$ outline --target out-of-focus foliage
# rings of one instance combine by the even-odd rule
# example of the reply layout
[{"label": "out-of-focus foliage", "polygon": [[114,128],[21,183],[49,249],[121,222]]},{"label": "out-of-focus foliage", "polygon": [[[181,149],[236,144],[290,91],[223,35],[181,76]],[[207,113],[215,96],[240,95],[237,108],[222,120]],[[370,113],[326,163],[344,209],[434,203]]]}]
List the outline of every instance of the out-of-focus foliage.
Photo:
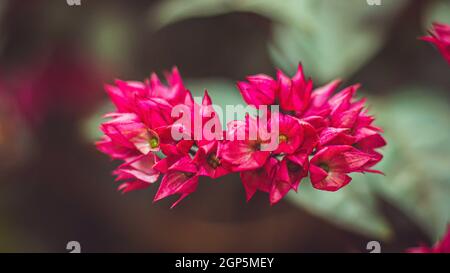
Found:
[{"label": "out-of-focus foliage", "polygon": [[355,0],[338,1],[320,0],[287,0],[283,1],[261,0],[232,1],[228,0],[209,1],[205,0],[191,0],[188,5],[184,0],[166,0],[152,10],[150,17],[153,23],[159,26],[163,26],[181,20],[193,17],[209,16],[232,12],[250,12],[259,14],[271,20],[273,24],[273,35],[272,40],[268,42],[268,48],[275,64],[283,69],[289,71],[293,70],[300,60],[309,68],[314,78],[323,81],[338,77],[346,77],[357,70],[365,63],[380,49],[383,44],[385,34],[389,25],[408,0],[386,1],[380,6],[370,6],[365,1]]},{"label": "out-of-focus foliage", "polygon": [[239,104],[243,106],[244,102],[241,96],[234,83],[227,79],[209,78],[201,79],[191,79],[186,81],[186,87],[191,91],[197,102],[202,98],[205,90],[207,90],[214,104],[224,109],[228,105],[235,105]]},{"label": "out-of-focus foliage", "polygon": [[375,195],[367,181],[361,174],[351,175],[354,179],[349,185],[336,192],[332,192],[320,191],[313,188],[307,178],[300,185],[298,193],[292,193],[288,194],[288,200],[304,208],[310,212],[347,229],[361,233],[370,237],[375,237],[381,239],[388,239],[391,235],[391,229],[381,213],[377,209],[377,205]]},{"label": "out-of-focus foliage", "polygon": [[114,111],[114,106],[108,99],[94,112],[90,116],[84,120],[79,124],[80,128],[86,142],[91,143],[99,140],[103,136],[103,132],[99,129],[101,124],[105,121],[104,117],[105,113],[108,113]]},{"label": "out-of-focus foliage", "polygon": [[[196,102],[201,103],[204,92],[206,88],[213,102],[216,112],[220,117],[222,122],[222,126],[225,131],[226,128],[226,124],[231,121],[237,119],[245,119],[245,113],[239,113],[242,114],[235,117],[235,118],[226,116],[226,107],[229,106],[246,105],[243,100],[240,94],[235,85],[232,81],[225,79],[209,78],[211,79],[202,79],[188,80],[186,83],[187,88],[190,90],[195,98]],[[257,113],[252,109],[248,109],[251,114],[255,115]]]},{"label": "out-of-focus foliage", "polygon": [[439,22],[443,23],[450,24],[450,1],[444,0],[440,1],[437,1],[433,2],[429,5],[424,13],[424,29],[428,29],[433,22]]},{"label": "out-of-focus foliage", "polygon": [[450,107],[449,102],[426,94],[440,94],[429,89],[408,88],[398,92],[388,100],[383,100],[373,106],[373,110],[379,119],[379,124],[385,129],[388,144],[384,152],[385,157],[378,167],[386,173],[386,177],[378,176],[365,176],[366,181],[361,180],[354,181],[358,183],[369,183],[378,192],[399,208],[420,226],[435,240],[445,232],[446,225],[450,222],[450,174],[449,170],[450,162]]},{"label": "out-of-focus foliage", "polygon": [[95,53],[100,59],[109,63],[119,64],[122,66],[126,65],[130,66],[130,64],[126,61],[130,59],[130,53],[132,52],[131,45],[134,44],[130,42],[134,34],[133,29],[125,16],[120,16],[119,11],[111,10],[107,9],[98,14],[95,23],[91,29],[87,32],[88,34],[87,40],[88,40]]}]

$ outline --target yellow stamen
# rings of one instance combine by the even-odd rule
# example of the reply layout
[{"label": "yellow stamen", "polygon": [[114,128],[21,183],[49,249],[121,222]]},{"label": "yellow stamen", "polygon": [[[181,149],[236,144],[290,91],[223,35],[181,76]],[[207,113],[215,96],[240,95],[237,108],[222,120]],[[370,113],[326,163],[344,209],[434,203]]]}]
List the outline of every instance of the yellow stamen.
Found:
[{"label": "yellow stamen", "polygon": [[153,148],[157,148],[159,145],[159,139],[156,137],[152,137],[149,142],[149,143],[152,149]]},{"label": "yellow stamen", "polygon": [[285,142],[287,142],[288,138],[286,135],[281,134],[280,136],[279,134],[279,141],[280,143]]}]

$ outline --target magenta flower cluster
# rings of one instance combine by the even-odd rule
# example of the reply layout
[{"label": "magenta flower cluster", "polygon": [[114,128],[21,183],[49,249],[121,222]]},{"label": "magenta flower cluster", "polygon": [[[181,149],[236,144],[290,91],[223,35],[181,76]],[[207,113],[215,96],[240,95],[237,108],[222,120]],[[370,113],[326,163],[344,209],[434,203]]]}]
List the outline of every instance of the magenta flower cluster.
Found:
[{"label": "magenta flower cluster", "polygon": [[[214,179],[233,172],[239,172],[248,200],[258,191],[268,192],[271,205],[277,203],[291,190],[297,191],[303,178],[309,176],[312,186],[318,190],[337,191],[351,181],[350,172],[381,172],[371,169],[383,158],[377,149],[387,144],[381,135],[381,129],[373,125],[374,118],[367,113],[364,99],[356,100],[355,95],[360,85],[349,86],[336,93],[341,82],[337,80],[315,89],[312,80],[306,78],[300,64],[296,73],[291,79],[279,70],[276,79],[262,74],[250,76],[236,85],[246,103],[256,108],[278,106],[279,112],[268,114],[267,120],[276,119],[278,125],[276,138],[277,148],[270,150],[261,149],[267,140],[258,137],[254,138],[249,137],[251,131],[259,132],[258,118],[247,115],[245,119],[232,121],[227,124],[227,129],[223,130],[210,98],[206,90],[200,105],[195,102],[190,91],[186,89],[176,67],[166,75],[167,84],[163,84],[154,73],[146,82],[128,82],[117,80],[114,85],[107,85],[106,90],[117,110],[105,116],[110,119],[101,125],[104,136],[97,144],[98,150],[124,162],[114,172],[120,182],[119,190],[125,192],[146,188],[162,178],[154,202],[172,195],[180,196],[173,206],[197,189],[200,176],[207,176]],[[203,126],[213,120],[214,130],[225,137],[217,139],[177,139],[172,136],[174,131],[190,135],[192,126],[181,126],[171,111],[181,104],[193,114],[201,117]],[[245,138],[232,138],[240,133]]]}]

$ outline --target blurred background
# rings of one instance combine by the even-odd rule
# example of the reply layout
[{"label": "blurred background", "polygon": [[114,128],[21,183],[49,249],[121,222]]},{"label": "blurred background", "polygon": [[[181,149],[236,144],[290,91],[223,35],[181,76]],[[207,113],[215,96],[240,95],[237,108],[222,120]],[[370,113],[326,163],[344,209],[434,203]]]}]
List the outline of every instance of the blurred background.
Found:
[{"label": "blurred background", "polygon": [[[155,1],[81,0],[81,6],[69,6],[66,0],[16,1],[0,0],[0,252],[67,252],[66,245],[68,241],[79,241],[83,252],[366,252],[367,241],[379,240],[383,252],[401,252],[407,247],[433,243],[442,236],[450,217],[450,67],[431,45],[418,40],[434,20],[450,24],[450,0],[382,0],[380,6],[369,6],[365,0],[179,0]],[[197,191],[174,209],[168,209],[174,198],[151,204],[158,185],[145,190],[121,195],[111,173],[118,164],[96,150],[93,144],[101,135],[98,128],[102,115],[112,108],[103,89],[103,83],[112,83],[114,79],[143,80],[153,71],[160,73],[177,65],[187,85],[197,95],[207,88],[216,104],[242,103],[234,82],[256,72],[274,75],[276,66],[292,75],[299,60],[318,86],[339,77],[345,80],[345,84],[363,83],[362,95],[369,97],[371,111],[377,118],[376,124],[384,128],[388,144],[382,151],[386,158],[378,166],[386,175],[353,175],[354,181],[337,193],[313,191],[308,181],[303,181],[298,194],[292,194],[271,208],[266,194],[259,193],[248,204],[238,175],[230,175],[214,181],[203,178]]]}]

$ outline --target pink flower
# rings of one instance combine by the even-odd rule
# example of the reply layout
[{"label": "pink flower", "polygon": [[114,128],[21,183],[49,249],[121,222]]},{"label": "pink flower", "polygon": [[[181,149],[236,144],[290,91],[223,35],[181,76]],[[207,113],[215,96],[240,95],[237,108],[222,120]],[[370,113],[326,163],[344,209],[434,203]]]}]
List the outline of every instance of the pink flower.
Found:
[{"label": "pink flower", "polygon": [[[334,82],[321,90],[327,90],[322,92],[319,89],[319,96],[313,91],[313,99],[319,101],[326,101],[326,103],[313,103],[312,108],[316,107],[316,110],[308,109],[314,112],[319,108],[321,113],[329,113],[324,117],[327,125],[320,130],[320,139],[319,148],[332,145],[350,145],[360,150],[373,156],[371,160],[367,163],[368,167],[376,164],[382,159],[382,155],[375,149],[385,146],[386,142],[381,135],[382,130],[372,124],[375,119],[366,112],[365,108],[365,98],[355,102],[354,96],[359,88],[359,84],[348,87],[331,97],[331,93],[329,90],[335,90],[337,86]],[[365,170],[376,172],[372,170]]]},{"label": "pink flower", "polygon": [[237,86],[244,100],[247,104],[252,105],[258,107],[262,105],[271,105],[275,103],[276,97],[276,92],[278,85],[276,81],[269,76],[262,74],[257,74],[259,75],[248,76],[247,79],[248,82],[238,82]]},{"label": "pink flower", "polygon": [[269,158],[263,167],[253,170],[241,172],[241,179],[245,189],[248,202],[257,190],[269,193],[269,198],[271,205],[273,205],[280,201],[291,189],[297,191],[299,185],[302,178],[306,177],[308,172],[308,164],[307,155],[303,154],[298,154],[296,155],[290,155],[285,157],[280,161],[273,157]]},{"label": "pink flower", "polygon": [[185,102],[186,96],[190,95],[188,91],[184,86],[182,79],[177,68],[175,66],[170,73],[165,72],[165,76],[169,86],[167,86],[161,83],[158,77],[155,73],[151,74],[150,81],[146,84],[150,86],[150,96],[155,98],[159,98],[164,100],[168,102],[174,106],[179,104],[183,104]]},{"label": "pink flower", "polygon": [[212,101],[206,89],[204,95],[199,111],[200,116],[202,123],[201,134],[201,139],[197,140],[197,151],[193,159],[193,160],[197,165],[199,169],[198,174],[202,176],[207,176],[213,178],[217,178],[225,175],[231,172],[231,164],[224,160],[222,158],[221,152],[224,134],[220,120],[212,105]]},{"label": "pink flower", "polygon": [[123,147],[130,149],[135,149],[145,155],[152,151],[159,151],[159,137],[157,133],[142,123],[137,115],[132,113],[112,113],[104,117],[113,118],[111,121],[104,122],[101,126],[102,130],[108,138]]},{"label": "pink flower", "polygon": [[269,76],[262,74],[247,77],[247,82],[238,82],[237,86],[247,104],[256,106],[257,108],[262,105],[267,105],[280,104],[280,108],[284,111],[295,111],[302,112],[308,105],[312,89],[312,81],[305,78],[302,66],[303,65],[299,64],[297,72],[292,79],[288,77],[279,69],[277,75],[277,80],[275,80]]},{"label": "pink flower", "polygon": [[[267,192],[272,205],[278,203],[290,190],[297,191],[302,180],[309,175],[314,187],[321,190],[336,191],[350,182],[349,172],[381,172],[370,169],[383,158],[377,149],[385,145],[381,129],[373,125],[374,119],[365,108],[365,99],[355,101],[354,97],[359,85],[350,86],[333,95],[339,85],[339,79],[314,90],[312,80],[304,78],[303,68],[300,64],[292,80],[279,70],[276,80],[261,74],[247,77],[247,82],[239,82],[238,87],[245,101],[260,109],[277,109],[273,105],[280,104],[280,112],[273,111],[255,119],[248,114],[244,121],[235,120],[227,124],[228,129],[224,132],[207,90],[200,105],[193,101],[192,94],[184,87],[177,69],[173,69],[171,74],[166,74],[167,85],[162,84],[155,73],[145,83],[117,81],[115,86],[105,86],[118,111],[104,116],[111,119],[102,124],[103,137],[97,144],[98,149],[114,158],[125,162],[114,171],[118,180],[126,181],[118,188],[124,192],[146,188],[163,176],[154,202],[172,195],[180,196],[172,207],[197,189],[199,176],[207,176],[214,179],[232,172],[239,172],[248,200],[258,191]],[[180,112],[178,117],[173,116],[174,109]]]},{"label": "pink flower", "polygon": [[278,70],[277,76],[278,80],[278,93],[277,93],[281,109],[285,111],[293,111],[297,113],[301,113],[308,107],[313,86],[313,83],[311,79],[306,79],[304,74],[303,69],[301,64],[299,64],[298,69],[296,73],[292,79],[288,78],[281,70]]},{"label": "pink flower", "polygon": [[240,173],[240,176],[246,192],[247,201],[251,199],[254,194],[258,191],[266,192],[270,193],[272,189],[273,181],[274,176],[278,166],[278,161],[274,158],[269,158],[269,159],[263,166],[263,167],[248,171],[244,171]]},{"label": "pink flower", "polygon": [[298,154],[285,156],[278,165],[277,171],[275,175],[269,198],[272,205],[278,202],[291,190],[297,191],[300,183],[303,178],[307,176],[308,172],[308,167],[309,163],[307,154],[300,153]]},{"label": "pink flower", "polygon": [[212,141],[208,143],[198,147],[198,150],[193,160],[199,167],[198,175],[207,176],[215,179],[216,178],[223,176],[231,172],[232,167],[231,164],[221,158],[220,151],[222,143],[218,141]]},{"label": "pink flower", "polygon": [[[97,145],[98,149],[116,159],[125,161],[113,172],[118,176],[117,180],[126,181],[118,187],[122,192],[143,189],[156,182],[162,173],[163,177],[157,193],[153,200],[157,201],[172,195],[180,195],[178,201],[174,203],[172,207],[196,189],[199,176],[220,177],[230,172],[229,165],[221,159],[219,153],[224,133],[217,115],[213,108],[211,99],[206,91],[201,106],[197,105],[194,101],[191,93],[184,87],[178,71],[175,67],[170,75],[166,73],[167,86],[161,83],[157,76],[153,73],[150,80],[143,82],[137,82],[116,80],[115,85],[106,85],[106,90],[116,107],[116,111],[105,115],[109,120],[100,125],[104,135]],[[172,117],[172,110],[180,105],[184,106],[185,114],[189,114],[187,123],[176,123],[176,117]],[[195,118],[199,118],[203,126],[199,128],[201,139],[190,139],[195,135]],[[216,131],[219,139],[207,139],[207,132]],[[183,137],[179,139],[174,137],[174,132],[178,132]]]},{"label": "pink flower", "polygon": [[[271,116],[271,119],[277,119],[279,124],[279,134],[277,135],[278,147],[272,151],[265,151],[262,157],[256,157],[262,155],[256,153],[253,148],[254,142],[245,140],[241,141],[229,141],[224,144],[222,153],[225,161],[232,165],[241,164],[234,168],[242,171],[241,178],[245,188],[248,200],[252,197],[257,190],[269,193],[269,198],[272,205],[279,201],[291,190],[297,191],[298,187],[302,178],[306,177],[308,172],[308,156],[316,146],[318,142],[318,138],[315,129],[309,124],[292,116],[281,114]],[[256,126],[254,119],[247,117],[247,132],[251,126]],[[256,160],[249,158],[255,156]],[[242,164],[238,161],[244,159]],[[237,128],[232,128],[229,133]],[[237,129],[243,127],[238,125]],[[239,150],[234,153],[235,149]],[[252,164],[248,164],[249,160]]]},{"label": "pink flower", "polygon": [[450,225],[448,225],[446,233],[443,238],[432,247],[422,246],[407,249],[406,252],[411,253],[450,253]]},{"label": "pink flower", "polygon": [[[241,171],[257,169],[263,166],[266,162],[270,155],[270,151],[263,151],[261,147],[264,141],[260,139],[261,126],[258,126],[257,121],[248,115],[247,114],[245,122],[238,121],[228,124],[227,139],[228,140],[223,143],[220,155],[223,159],[231,164],[234,171]],[[252,131],[255,134],[252,136]],[[234,139],[236,140],[229,140]]]},{"label": "pink flower", "polygon": [[[123,192],[146,188],[158,180],[160,173],[165,174],[156,199],[158,200],[166,196],[177,193],[185,194],[196,187],[181,186],[176,188],[174,182],[175,174],[183,170],[183,166],[187,166],[185,158],[193,145],[193,141],[177,141],[172,138],[171,131],[175,125],[171,113],[173,107],[180,103],[193,107],[194,103],[191,94],[184,88],[178,71],[175,67],[170,74],[166,75],[168,86],[163,85],[155,74],[146,83],[115,80],[116,86],[106,85],[105,88],[118,111],[104,115],[111,120],[102,123],[101,129],[105,134],[97,144],[97,148],[115,159],[119,159],[125,162],[113,172],[118,176],[116,180],[126,180],[118,188]],[[161,160],[161,156],[167,156]]]},{"label": "pink flower", "polygon": [[152,168],[158,160],[157,156],[151,153],[147,155],[142,155],[134,157],[130,157],[125,160],[125,163],[118,167],[114,172],[117,176],[116,180],[129,180],[121,184],[118,189],[124,193],[135,190],[147,188],[151,184],[157,181],[159,177],[160,173]]},{"label": "pink flower", "polygon": [[278,147],[274,152],[279,154],[281,153],[292,154],[298,149],[302,142],[304,138],[304,129],[302,125],[298,119],[294,117],[287,115],[279,114],[278,117],[279,126]]},{"label": "pink flower", "polygon": [[314,188],[329,191],[335,191],[348,184],[352,180],[348,173],[355,172],[363,172],[368,170],[364,166],[372,159],[371,155],[362,152],[351,146],[345,145],[334,145],[332,146],[328,146],[318,151],[316,155],[311,159],[309,168],[311,181]]},{"label": "pink flower", "polygon": [[140,98],[144,98],[148,96],[150,91],[147,85],[143,83],[139,82],[133,82],[129,81],[127,82],[120,80],[116,80],[114,85],[105,85],[104,87],[111,100],[116,107],[118,112],[131,112],[135,111],[136,106],[135,102]]},{"label": "pink flower", "polygon": [[311,94],[311,99],[309,103],[308,107],[303,115],[304,118],[308,118],[315,117],[317,120],[317,117],[327,117],[331,111],[330,107],[329,100],[331,96],[337,89],[341,83],[341,80],[336,80],[331,82],[324,86],[318,88],[314,90]]},{"label": "pink flower", "polygon": [[167,172],[164,176],[162,180],[159,188],[154,199],[154,202],[158,201],[166,197],[176,194],[180,195],[179,199],[171,206],[173,208],[183,199],[196,190],[198,183],[198,169],[189,156],[187,156],[182,158],[168,168]]},{"label": "pink flower", "polygon": [[136,111],[137,104],[140,103],[144,106],[148,104],[152,106],[159,103],[163,105],[164,107],[169,106],[169,107],[184,103],[189,92],[187,90],[184,86],[182,80],[176,67],[174,67],[171,74],[166,73],[166,77],[168,84],[167,86],[161,83],[158,77],[155,73],[152,73],[150,80],[146,80],[145,83],[134,81],[128,81],[116,80],[114,85],[105,85],[105,89],[116,107],[118,112],[132,112]]},{"label": "pink flower", "polygon": [[441,23],[433,23],[433,28],[429,31],[430,35],[428,36],[421,37],[421,39],[425,41],[430,42],[435,45],[440,52],[449,64],[450,64],[450,25],[448,25]]},{"label": "pink flower", "polygon": [[[381,135],[382,130],[373,125],[374,118],[368,114],[365,108],[365,99],[357,100],[353,97],[361,85],[355,85],[348,87],[333,95],[342,81],[336,80],[322,87],[313,90],[313,82],[304,76],[303,69],[300,64],[297,72],[291,80],[281,71],[277,72],[277,81],[266,75],[258,75],[247,77],[247,82],[238,82],[238,88],[246,102],[259,108],[262,106],[280,104],[278,146],[274,151],[264,153],[262,157],[256,154],[254,143],[248,139],[237,141],[226,142],[223,149],[224,159],[239,166],[233,170],[242,171],[241,176],[247,195],[248,200],[258,190],[269,193],[270,201],[272,205],[284,197],[290,190],[297,190],[301,180],[309,174],[314,187],[319,189],[335,191],[349,183],[351,179],[348,174],[354,172],[381,172],[370,169],[381,160],[383,156],[376,150],[387,143]],[[228,134],[236,134],[236,128],[243,128],[242,122],[236,121],[228,128]],[[250,124],[245,128],[248,132]]]}]

